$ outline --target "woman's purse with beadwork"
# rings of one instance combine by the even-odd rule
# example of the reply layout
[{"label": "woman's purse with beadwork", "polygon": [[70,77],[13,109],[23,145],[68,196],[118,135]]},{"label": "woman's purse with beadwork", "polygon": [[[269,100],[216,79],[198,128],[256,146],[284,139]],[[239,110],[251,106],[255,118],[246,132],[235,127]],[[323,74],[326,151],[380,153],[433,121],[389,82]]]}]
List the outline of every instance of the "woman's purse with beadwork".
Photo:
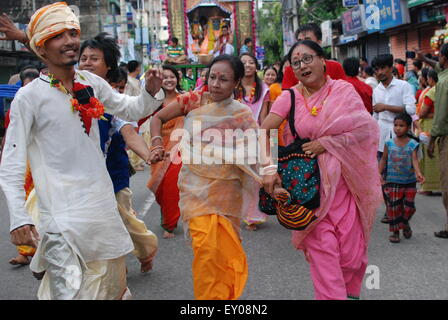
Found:
[{"label": "woman's purse with beadwork", "polygon": [[295,95],[293,90],[289,89],[291,96],[291,107],[288,121],[290,129],[295,139],[294,142],[285,147],[279,146],[278,153],[279,157],[278,162],[278,173],[282,181],[282,187],[288,191],[289,195],[289,199],[282,199],[274,200],[262,187],[259,192],[259,207],[261,211],[269,215],[276,215],[280,224],[289,229],[298,230],[304,230],[313,221],[317,218],[313,212],[320,206],[320,176],[317,158],[311,158],[302,150],[302,145],[311,141],[308,139],[301,139],[297,133],[294,126],[295,104]]}]

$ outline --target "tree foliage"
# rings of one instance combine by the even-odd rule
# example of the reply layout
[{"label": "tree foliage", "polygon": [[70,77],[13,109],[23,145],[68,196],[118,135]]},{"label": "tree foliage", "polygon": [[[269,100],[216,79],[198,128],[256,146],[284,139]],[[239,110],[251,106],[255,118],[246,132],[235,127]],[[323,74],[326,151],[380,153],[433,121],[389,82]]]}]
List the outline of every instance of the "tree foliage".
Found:
[{"label": "tree foliage", "polygon": [[258,11],[258,29],[259,43],[265,50],[265,64],[271,64],[282,59],[283,55],[282,15],[281,2],[264,2],[261,10]]},{"label": "tree foliage", "polygon": [[300,25],[313,22],[320,24],[323,21],[336,19],[346,10],[343,6],[341,0],[308,0],[304,1],[301,1],[302,3],[299,10],[299,21]]}]

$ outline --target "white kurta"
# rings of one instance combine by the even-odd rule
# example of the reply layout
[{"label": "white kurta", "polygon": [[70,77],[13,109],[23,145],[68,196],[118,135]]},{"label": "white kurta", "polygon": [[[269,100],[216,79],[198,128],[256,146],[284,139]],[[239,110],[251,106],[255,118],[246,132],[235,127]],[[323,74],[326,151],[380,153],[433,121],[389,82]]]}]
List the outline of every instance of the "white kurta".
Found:
[{"label": "white kurta", "polygon": [[[41,74],[40,77],[18,91],[11,107],[10,121],[0,167],[0,184],[6,196],[10,214],[10,230],[33,223],[24,206],[25,202],[24,178],[27,159],[29,160],[40,210],[40,233],[61,233],[71,247],[84,262],[118,258],[132,251],[133,247],[130,237],[119,215],[112,183],[106,168],[100,145],[97,120],[93,118],[90,135],[86,135],[78,112],[72,112],[70,96],[49,85],[49,77]],[[143,89],[140,96],[132,97],[116,93],[105,80],[86,71],[77,71],[75,81],[92,86],[96,97],[106,106],[106,112],[130,121],[136,121],[154,112],[162,104],[164,97],[163,91],[158,92],[156,100]]]},{"label": "white kurta", "polygon": [[[411,116],[415,114],[416,110],[416,99],[411,86],[408,82],[394,78],[387,88],[381,83],[374,89],[372,98],[374,106],[379,103],[404,107],[404,111]],[[383,152],[385,142],[389,139],[395,137],[393,126],[394,118],[399,114],[389,111],[385,111],[378,113],[374,112],[373,116],[377,120],[380,127],[380,139],[378,147],[378,151]]]}]

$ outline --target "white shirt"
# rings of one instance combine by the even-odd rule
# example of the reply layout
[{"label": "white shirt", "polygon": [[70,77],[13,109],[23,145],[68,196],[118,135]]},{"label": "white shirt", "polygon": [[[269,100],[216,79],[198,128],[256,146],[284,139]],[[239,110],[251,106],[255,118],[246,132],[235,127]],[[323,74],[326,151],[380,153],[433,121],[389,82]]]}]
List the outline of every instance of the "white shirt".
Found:
[{"label": "white shirt", "polygon": [[[49,77],[42,75],[18,91],[11,105],[10,124],[7,131],[5,145],[0,166],[0,185],[5,193],[10,214],[10,231],[33,222],[25,210],[24,178],[27,159],[30,163],[40,212],[40,232],[60,232],[74,250],[85,262],[116,258],[131,252],[133,247],[130,237],[119,215],[112,183],[106,168],[100,145],[98,120],[93,118],[89,136],[85,133],[78,112],[72,112],[70,96],[49,85]],[[164,97],[162,89],[154,98],[144,89],[139,97],[133,97],[116,93],[105,80],[86,71],[76,71],[75,81],[89,85],[94,89],[94,94],[104,105],[107,113],[114,114],[126,120],[138,120],[152,113],[162,104]]]},{"label": "white shirt", "polygon": [[[373,91],[373,106],[380,103],[396,106],[400,106],[404,107],[404,111],[410,115],[414,115],[416,111],[416,100],[411,85],[405,81],[394,78],[386,89],[381,81]],[[378,151],[383,152],[385,143],[388,139],[396,137],[393,131],[393,126],[394,118],[399,114],[389,111],[384,111],[379,113],[374,112],[373,116],[378,122],[380,129],[380,139],[378,149]]]},{"label": "white shirt", "polygon": [[[233,55],[234,53],[234,49],[233,45],[229,44],[230,43],[225,43],[224,46],[224,52],[223,54]],[[218,51],[214,53],[214,57],[221,55],[220,51]],[[213,50],[211,50],[210,53],[213,53]]]},{"label": "white shirt", "polygon": [[377,87],[378,83],[378,82],[375,77],[369,77],[365,79],[365,83],[372,87],[372,89],[375,89]]}]

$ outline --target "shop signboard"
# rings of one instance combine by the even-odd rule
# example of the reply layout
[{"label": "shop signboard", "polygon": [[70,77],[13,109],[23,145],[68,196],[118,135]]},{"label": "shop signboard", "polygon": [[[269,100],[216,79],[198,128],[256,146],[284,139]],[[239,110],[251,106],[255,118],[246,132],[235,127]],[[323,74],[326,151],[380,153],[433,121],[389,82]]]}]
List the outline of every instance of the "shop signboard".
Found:
[{"label": "shop signboard", "polygon": [[414,7],[419,5],[427,3],[432,1],[434,0],[408,0],[408,8]]},{"label": "shop signboard", "polygon": [[346,44],[357,40],[358,38],[358,36],[357,35],[349,36],[345,36],[343,35],[339,37],[339,42],[340,46],[342,44]]},{"label": "shop signboard", "polygon": [[353,7],[358,5],[359,3],[359,1],[357,0],[343,0],[342,3],[343,1],[343,6],[346,7]]},{"label": "shop signboard", "polygon": [[[420,22],[426,22],[443,20],[447,18],[447,14],[448,12],[448,4],[443,4],[445,5],[437,6],[431,6],[427,7],[419,8],[417,21]],[[448,19],[447,19],[447,23],[448,23]]]},{"label": "shop signboard", "polygon": [[345,36],[349,36],[357,34],[363,32],[365,29],[365,19],[364,6],[360,5],[346,11],[342,15],[342,19],[343,33]]},{"label": "shop signboard", "polygon": [[[379,31],[383,31],[400,25],[409,23],[410,21],[409,12],[406,0],[363,0],[365,6],[366,16],[366,26],[368,33],[373,33]],[[378,20],[377,22],[376,24],[374,20]]]}]

